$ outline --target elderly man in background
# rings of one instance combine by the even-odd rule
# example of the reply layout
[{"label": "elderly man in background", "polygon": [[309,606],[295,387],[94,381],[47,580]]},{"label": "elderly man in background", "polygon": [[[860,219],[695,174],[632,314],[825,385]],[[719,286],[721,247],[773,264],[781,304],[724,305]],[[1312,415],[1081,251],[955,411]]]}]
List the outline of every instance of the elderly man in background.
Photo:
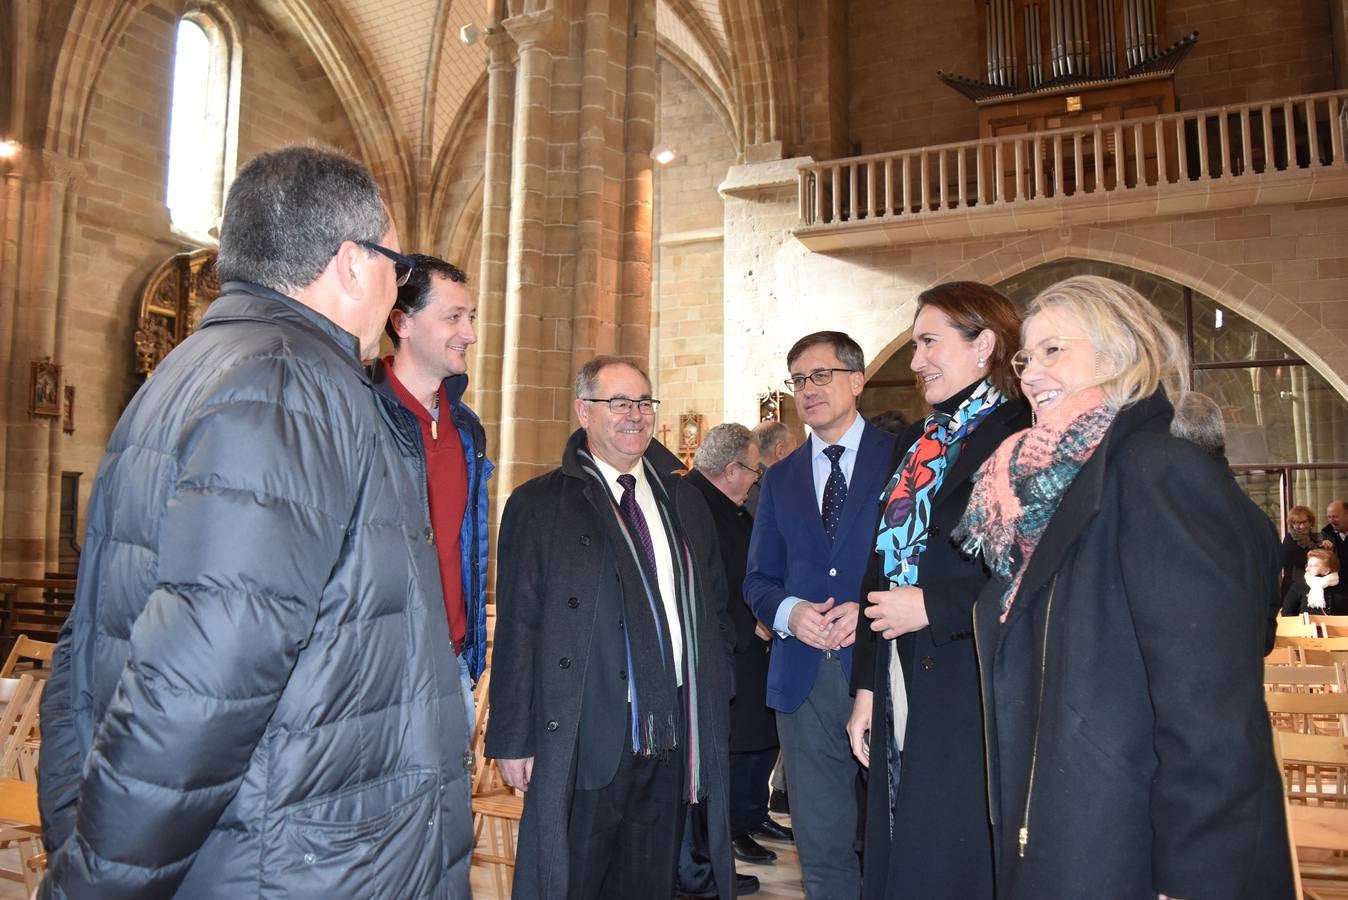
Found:
[{"label": "elderly man in background", "polygon": [[[773,420],[764,420],[754,427],[753,433],[760,449],[760,472],[765,472],[777,463],[784,459],[798,447],[801,441],[800,435],[779,421]],[[760,484],[756,481],[751,488],[745,503],[745,507],[751,516],[756,514],[758,501]]]},{"label": "elderly man in background", "polygon": [[1322,532],[1323,536],[1332,546],[1340,561],[1341,571],[1348,571],[1348,503],[1340,498],[1331,502],[1327,508],[1327,523]]},{"label": "elderly man in background", "polygon": [[499,539],[498,614],[485,753],[498,760],[505,782],[526,792],[512,896],[522,899],[659,898],[673,896],[681,825],[689,804],[706,804],[712,870],[723,900],[734,896],[727,804],[727,743],[733,633],[725,614],[726,586],[713,521],[698,491],[667,470],[667,452],[651,443],[657,405],[645,372],[614,356],[587,362],[577,375],[574,409],[582,428],[571,435],[558,468],[515,489],[504,509]]},{"label": "elderly man in background", "polygon": [[376,394],[361,361],[374,355],[399,283],[411,269],[374,179],[363,166],[333,150],[293,146],[257,157],[238,172],[223,213],[218,266],[223,289],[196,331],[166,358],[120,418],[94,484],[74,611],[61,635],[43,705],[39,798],[50,862],[40,898],[468,897],[471,844],[465,713],[438,581],[412,432],[392,404]]}]

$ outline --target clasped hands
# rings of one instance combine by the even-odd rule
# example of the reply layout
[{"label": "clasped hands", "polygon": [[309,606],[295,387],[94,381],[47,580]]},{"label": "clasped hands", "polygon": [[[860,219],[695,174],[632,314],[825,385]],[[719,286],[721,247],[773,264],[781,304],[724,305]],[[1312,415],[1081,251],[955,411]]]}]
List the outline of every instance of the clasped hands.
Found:
[{"label": "clasped hands", "polygon": [[835,598],[831,597],[823,602],[802,601],[796,604],[789,614],[788,625],[792,634],[799,640],[809,646],[821,650],[839,650],[854,644],[858,613],[858,603],[836,604]]}]

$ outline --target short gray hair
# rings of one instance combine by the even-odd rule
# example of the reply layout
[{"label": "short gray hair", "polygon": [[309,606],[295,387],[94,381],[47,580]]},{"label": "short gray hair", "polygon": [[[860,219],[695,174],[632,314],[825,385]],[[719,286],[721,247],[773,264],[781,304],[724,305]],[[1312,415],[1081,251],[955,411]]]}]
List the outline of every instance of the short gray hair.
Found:
[{"label": "short gray hair", "polygon": [[651,383],[649,376],[643,368],[627,359],[610,355],[600,355],[586,362],[578,372],[575,381],[575,395],[577,399],[592,397],[597,389],[597,381],[602,370],[610,366],[617,365],[627,366],[637,371],[650,387]]},{"label": "short gray hair", "polygon": [[761,453],[765,456],[771,456],[776,452],[778,447],[789,441],[791,437],[790,429],[784,424],[777,420],[768,419],[760,422],[754,427],[753,431],[759,445]]},{"label": "short gray hair", "polygon": [[333,148],[299,145],[260,154],[239,170],[230,189],[221,222],[217,270],[221,281],[246,280],[283,293],[302,290],[317,279],[345,241],[380,242],[390,225],[377,182],[365,166]]},{"label": "short gray hair", "polygon": [[743,463],[743,458],[748,448],[757,443],[754,433],[739,423],[723,423],[710,429],[696,452],[693,463],[695,468],[706,475],[716,474],[724,471],[727,466],[736,461]]},{"label": "short gray hair", "polygon": [[1172,435],[1188,440],[1214,456],[1225,454],[1226,432],[1222,413],[1217,403],[1207,395],[1193,390],[1181,393],[1175,404],[1175,410],[1170,429]]}]

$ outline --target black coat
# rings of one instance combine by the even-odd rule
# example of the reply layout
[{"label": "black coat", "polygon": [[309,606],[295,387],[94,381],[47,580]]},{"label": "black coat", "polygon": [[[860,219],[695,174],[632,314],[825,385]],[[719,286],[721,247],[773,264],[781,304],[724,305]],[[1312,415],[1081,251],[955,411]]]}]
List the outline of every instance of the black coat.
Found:
[{"label": "black coat", "polygon": [[742,591],[753,521],[744,507],[737,505],[699,471],[693,470],[685,479],[701,492],[711,512],[718,536],[728,590],[727,604],[735,635],[734,657],[735,695],[730,708],[730,752],[748,752],[769,749],[778,744],[774,712],[767,706],[766,695],[771,643],[756,636],[757,621],[744,599]]},{"label": "black coat", "polygon": [[1326,525],[1321,532],[1321,537],[1331,543],[1335,552],[1339,559],[1341,571],[1348,572],[1348,539],[1341,538],[1332,526]]},{"label": "black coat", "polygon": [[1304,579],[1304,572],[1302,577],[1293,582],[1283,599],[1281,610],[1281,616],[1297,616],[1303,613],[1326,615],[1348,615],[1348,588],[1341,584],[1325,588],[1326,609],[1322,610],[1311,610],[1307,605],[1309,587]]},{"label": "black coat", "polygon": [[[1169,436],[1172,406],[1160,392],[1123,410],[1068,489],[1031,558],[1005,625],[998,622],[1004,581],[989,582],[973,611],[987,718],[998,898],[1208,896],[1275,900],[1293,895],[1280,774],[1273,757],[1270,725],[1263,697],[1264,622],[1280,568],[1278,541],[1270,524],[1257,529],[1252,505],[1225,467],[1189,442]],[[1222,529],[1193,528],[1194,521],[1225,523]]]},{"label": "black coat", "polygon": [[[919,585],[923,590],[930,627],[892,642],[876,636],[864,611],[868,591],[888,589],[879,554],[873,553],[860,594],[863,612],[858,621],[852,688],[874,690],[865,847],[864,897],[965,898],[991,897],[993,881],[991,838],[988,822],[982,714],[970,611],[989,575],[983,565],[962,555],[950,536],[965,509],[972,489],[972,474],[1006,437],[1030,425],[1029,411],[1022,401],[1011,401],[993,413],[968,438],[933,503],[931,538],[919,564]],[[887,747],[888,671],[892,646],[897,646],[904,664],[909,710],[892,841],[889,833]],[[918,421],[898,439],[889,469],[894,472],[924,429]],[[884,504],[876,508],[872,535],[877,535]]]},{"label": "black coat", "polygon": [[[520,828],[513,897],[531,900],[565,897],[568,881],[568,820],[574,788],[598,789],[611,781],[622,753],[630,751],[623,610],[617,555],[605,519],[611,507],[600,486],[580,466],[576,454],[584,444],[584,431],[577,431],[568,442],[561,467],[516,488],[504,508],[498,544],[497,618],[485,753],[495,759],[535,759]],[[731,656],[734,635],[725,608],[726,588],[713,520],[699,492],[661,464],[669,453],[653,443],[646,456],[671,499],[673,518],[693,551],[697,592],[703,603],[697,631],[701,754],[713,868],[723,899],[734,896],[728,815],[728,713],[732,689]],[[651,885],[657,895],[673,886]]]}]

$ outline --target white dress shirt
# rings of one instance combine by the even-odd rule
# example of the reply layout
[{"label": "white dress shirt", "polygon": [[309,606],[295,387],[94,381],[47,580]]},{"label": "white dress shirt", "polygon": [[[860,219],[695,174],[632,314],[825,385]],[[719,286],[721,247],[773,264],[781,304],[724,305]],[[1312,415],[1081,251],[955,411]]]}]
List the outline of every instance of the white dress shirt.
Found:
[{"label": "white dress shirt", "polygon": [[635,477],[635,492],[637,504],[645,519],[650,534],[656,562],[658,588],[673,651],[677,684],[682,685],[683,642],[676,590],[672,553],[653,491],[646,478],[644,464],[640,459],[629,472],[622,472],[598,457],[593,457],[616,501],[620,503],[624,488],[617,480],[620,475],[631,474]]},{"label": "white dress shirt", "polygon": [[[830,445],[812,431],[810,444],[813,484],[817,505],[821,514],[825,487],[833,466],[824,450]],[[857,412],[852,423],[835,444],[845,448],[839,460],[839,467],[849,488],[861,438],[866,422]],[[779,607],[773,623],[774,630],[784,638],[794,636],[789,627],[789,620],[792,609],[805,598],[787,596]],[[811,602],[822,602],[828,598],[816,598]]]}]

